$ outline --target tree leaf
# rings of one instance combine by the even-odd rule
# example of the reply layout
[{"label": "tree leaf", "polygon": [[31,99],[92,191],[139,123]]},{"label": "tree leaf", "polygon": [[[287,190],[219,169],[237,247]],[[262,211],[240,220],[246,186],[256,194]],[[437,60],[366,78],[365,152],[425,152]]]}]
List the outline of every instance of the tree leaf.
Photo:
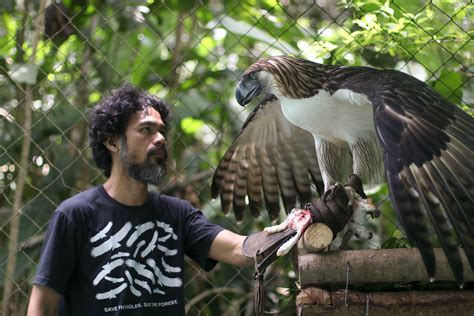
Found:
[{"label": "tree leaf", "polygon": [[435,81],[433,86],[435,90],[436,90],[444,97],[450,101],[459,104],[462,99],[462,89],[463,81],[460,73],[456,72],[447,70],[443,70],[438,80]]},{"label": "tree leaf", "polygon": [[239,21],[232,18],[228,16],[226,16],[220,19],[220,23],[229,31],[243,36],[247,36],[263,42],[274,48],[276,48],[287,54],[298,54],[298,51],[285,41],[280,40],[276,41],[275,37],[253,25],[250,24],[244,21]]}]

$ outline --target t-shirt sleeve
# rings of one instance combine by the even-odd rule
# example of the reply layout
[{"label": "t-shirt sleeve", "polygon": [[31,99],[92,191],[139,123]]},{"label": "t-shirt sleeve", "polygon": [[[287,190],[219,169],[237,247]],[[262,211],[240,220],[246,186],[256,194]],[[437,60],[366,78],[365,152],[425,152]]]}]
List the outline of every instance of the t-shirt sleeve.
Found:
[{"label": "t-shirt sleeve", "polygon": [[208,254],[213,241],[219,232],[220,232],[224,229],[220,226],[209,222],[200,210],[195,209],[188,204],[188,213],[185,219],[184,232],[185,239],[184,240],[184,248],[185,254],[197,263],[206,271],[210,271],[217,263],[215,260],[208,258]]},{"label": "t-shirt sleeve", "polygon": [[56,210],[52,216],[44,240],[39,263],[33,283],[37,285],[42,285],[50,288],[63,295],[66,289],[74,269],[76,260],[76,244],[77,236],[75,233],[75,227],[68,217],[61,210]]}]

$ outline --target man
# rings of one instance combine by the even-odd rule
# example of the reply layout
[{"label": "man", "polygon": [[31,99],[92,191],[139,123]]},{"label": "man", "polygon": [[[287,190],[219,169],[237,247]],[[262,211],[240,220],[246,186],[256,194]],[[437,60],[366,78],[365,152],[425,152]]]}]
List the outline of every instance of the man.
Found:
[{"label": "man", "polygon": [[[184,253],[206,270],[211,270],[218,261],[241,266],[253,264],[253,260],[243,255],[242,250],[246,237],[231,232],[209,222],[200,211],[195,209],[187,202],[148,191],[147,184],[158,184],[166,172],[166,135],[171,119],[169,110],[163,101],[126,84],[105,98],[91,111],[89,136],[94,160],[108,178],[104,184],[85,191],[63,202],[53,214],[46,235],[33,287],[27,315],[54,315],[58,313],[68,315],[157,315],[184,315],[183,280]],[[317,199],[313,208],[293,211],[278,229],[283,231],[282,237],[273,237],[253,238],[249,249],[258,253],[265,253],[277,245],[287,252],[294,246],[308,225],[314,221],[327,223],[336,233],[349,219],[353,211],[346,190],[337,186],[325,192],[324,198]],[[275,258],[272,250],[268,258],[259,263],[260,272]],[[354,189],[359,185],[349,184]]]},{"label": "man", "polygon": [[165,173],[166,152],[166,135],[170,122],[169,108],[160,100],[133,87],[126,85],[102,100],[91,112],[89,137],[94,160],[109,179],[102,185],[89,189],[63,202],[53,214],[47,232],[29,304],[28,315],[55,315],[59,308],[60,314],[77,315],[117,314],[124,315],[184,315],[183,284],[184,253],[206,270],[211,270],[218,261],[242,266],[253,262],[242,255],[242,247],[245,236],[238,235],[208,222],[201,212],[195,209],[187,202],[148,191],[147,184],[158,184]]}]

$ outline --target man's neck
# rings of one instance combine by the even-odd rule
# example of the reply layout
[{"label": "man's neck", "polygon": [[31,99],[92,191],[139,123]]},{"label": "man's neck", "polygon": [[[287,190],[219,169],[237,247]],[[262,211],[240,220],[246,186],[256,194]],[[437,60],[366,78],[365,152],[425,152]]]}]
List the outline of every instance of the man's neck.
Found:
[{"label": "man's neck", "polygon": [[146,201],[148,197],[148,193],[147,184],[142,182],[137,181],[127,176],[115,176],[113,173],[110,178],[104,183],[104,188],[109,195],[114,199],[119,202],[126,205],[134,206],[143,205]]}]

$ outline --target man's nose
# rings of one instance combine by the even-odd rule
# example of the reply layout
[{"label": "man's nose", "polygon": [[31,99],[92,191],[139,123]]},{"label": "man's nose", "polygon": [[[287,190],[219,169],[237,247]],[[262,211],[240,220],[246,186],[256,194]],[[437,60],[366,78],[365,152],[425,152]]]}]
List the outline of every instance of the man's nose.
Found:
[{"label": "man's nose", "polygon": [[156,144],[164,144],[166,143],[166,139],[162,133],[161,132],[157,132],[154,138],[153,143]]}]

